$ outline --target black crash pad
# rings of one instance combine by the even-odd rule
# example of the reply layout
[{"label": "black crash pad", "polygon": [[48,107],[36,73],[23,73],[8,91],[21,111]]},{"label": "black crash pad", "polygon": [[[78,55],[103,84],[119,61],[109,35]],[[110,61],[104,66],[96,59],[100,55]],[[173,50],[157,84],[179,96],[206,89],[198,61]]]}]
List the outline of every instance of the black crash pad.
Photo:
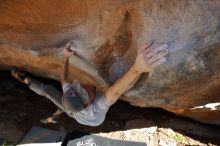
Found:
[{"label": "black crash pad", "polygon": [[128,141],[118,140],[111,139],[107,138],[92,134],[87,133],[73,132],[75,133],[67,134],[72,137],[71,138],[70,137],[65,145],[67,144],[67,146],[146,146],[146,144],[144,143]]},{"label": "black crash pad", "polygon": [[54,146],[61,146],[65,139],[67,133],[53,130],[51,130],[39,127],[33,127],[22,139],[17,146],[21,146],[26,145],[24,146],[33,145],[33,144],[36,145],[42,146],[50,144]]}]

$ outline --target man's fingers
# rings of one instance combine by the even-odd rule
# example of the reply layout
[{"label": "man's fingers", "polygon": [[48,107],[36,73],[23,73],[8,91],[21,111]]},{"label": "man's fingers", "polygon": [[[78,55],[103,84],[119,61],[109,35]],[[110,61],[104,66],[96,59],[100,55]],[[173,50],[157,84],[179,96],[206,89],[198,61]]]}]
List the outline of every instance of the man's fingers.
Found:
[{"label": "man's fingers", "polygon": [[66,48],[64,50],[64,56],[69,57],[73,55],[74,55],[75,52]]},{"label": "man's fingers", "polygon": [[168,53],[168,49],[166,49],[161,51],[157,54],[153,54],[149,60],[150,62],[151,63],[167,55]]},{"label": "man's fingers", "polygon": [[158,47],[159,48],[161,49],[159,50],[163,49],[167,49],[168,47],[168,45],[167,44],[163,44]]},{"label": "man's fingers", "polygon": [[160,45],[157,44],[155,44],[149,47],[149,48],[142,51],[144,54],[148,54],[155,50],[155,48],[156,48]]},{"label": "man's fingers", "polygon": [[68,42],[65,46],[65,48],[70,47],[70,46],[72,42]]},{"label": "man's fingers", "polygon": [[144,44],[138,51],[138,53],[140,53],[145,50],[145,49],[150,47],[153,43],[152,41],[149,42]]},{"label": "man's fingers", "polygon": [[164,49],[160,51],[160,53],[159,51],[157,55],[160,56],[164,56],[168,54],[168,49]]},{"label": "man's fingers", "polygon": [[148,64],[151,64],[158,60],[159,60],[164,56],[160,56],[159,55],[155,56],[151,56],[151,57],[147,59],[146,57],[145,62],[148,62]]},{"label": "man's fingers", "polygon": [[160,65],[166,61],[166,59],[167,58],[164,57],[160,58],[160,59],[156,61],[151,64],[151,67],[154,68]]},{"label": "man's fingers", "polygon": [[145,61],[149,61],[147,62],[151,63],[157,60],[158,60],[168,54],[168,49],[164,49],[160,51],[155,54],[149,54],[151,53],[145,54],[143,54],[144,56]]},{"label": "man's fingers", "polygon": [[72,42],[71,41],[69,42],[65,45],[65,49],[70,50],[71,46],[72,46]]},{"label": "man's fingers", "polygon": [[157,54],[161,51],[167,49],[168,45],[166,44],[162,44],[164,45],[158,45],[152,48],[153,49],[149,49],[143,52],[146,54],[149,54],[154,55],[152,54]]},{"label": "man's fingers", "polygon": [[169,51],[167,50],[168,46],[167,44],[162,44],[164,45],[160,45],[159,48],[158,46],[156,50],[155,48],[155,51],[157,54],[162,51],[165,50]]}]

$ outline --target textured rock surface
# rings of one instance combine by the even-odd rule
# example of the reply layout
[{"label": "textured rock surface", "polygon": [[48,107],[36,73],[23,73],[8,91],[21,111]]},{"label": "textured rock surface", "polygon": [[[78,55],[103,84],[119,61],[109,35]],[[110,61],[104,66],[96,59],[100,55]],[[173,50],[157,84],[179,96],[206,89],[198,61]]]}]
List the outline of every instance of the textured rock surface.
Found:
[{"label": "textured rock surface", "polygon": [[208,144],[202,143],[193,139],[189,137],[187,137],[172,130],[173,129],[165,128],[161,128],[153,127],[154,126],[147,128],[134,129],[121,131],[110,132],[108,133],[103,133],[95,134],[99,136],[108,138],[113,139],[125,141],[131,141],[139,143],[145,143],[146,145],[155,146],[172,146],[191,145],[207,146],[206,145],[214,146],[214,145],[210,143]]},{"label": "textured rock surface", "polygon": [[108,85],[113,83],[117,79],[131,66],[135,58],[137,48],[147,40],[154,40],[158,43],[169,43],[169,54],[166,63],[149,75],[143,75],[136,85],[121,98],[129,102],[134,105],[144,107],[160,107],[178,114],[190,117],[205,122],[216,124],[220,124],[220,115],[219,106],[211,110],[207,108],[193,108],[203,105],[220,102],[220,31],[220,0],[206,1],[181,1],[175,0],[169,1],[163,0],[159,1],[143,0],[86,0],[82,1],[74,0],[71,1],[67,0],[40,1],[28,0],[17,1],[9,0],[0,2],[0,69],[8,69],[12,66],[18,66],[37,75],[57,79],[62,62],[62,46],[67,42],[73,40],[75,45],[78,50],[78,54],[75,58],[71,58],[70,76],[71,80],[77,79],[83,82],[94,84],[100,89],[104,90]]}]

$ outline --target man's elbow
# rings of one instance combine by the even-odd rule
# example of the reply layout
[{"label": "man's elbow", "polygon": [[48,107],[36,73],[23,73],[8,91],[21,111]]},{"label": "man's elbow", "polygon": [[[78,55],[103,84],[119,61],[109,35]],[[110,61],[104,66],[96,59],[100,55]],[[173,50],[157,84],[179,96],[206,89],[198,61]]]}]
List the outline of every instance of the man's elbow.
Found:
[{"label": "man's elbow", "polygon": [[118,92],[113,93],[108,91],[104,93],[106,94],[105,95],[108,103],[111,105],[115,103],[120,95],[122,95]]}]

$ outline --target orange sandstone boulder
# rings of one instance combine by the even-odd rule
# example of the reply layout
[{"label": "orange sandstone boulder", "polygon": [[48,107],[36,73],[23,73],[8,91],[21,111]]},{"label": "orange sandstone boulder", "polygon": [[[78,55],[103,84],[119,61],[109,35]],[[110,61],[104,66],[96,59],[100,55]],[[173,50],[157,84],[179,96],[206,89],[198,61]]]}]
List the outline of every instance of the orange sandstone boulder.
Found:
[{"label": "orange sandstone boulder", "polygon": [[70,76],[70,80],[78,79],[82,82],[93,84],[99,89],[104,91],[107,86],[111,84],[126,72],[133,63],[135,58],[137,49],[146,41],[152,40],[159,44],[164,43],[169,43],[169,54],[167,58],[167,62],[156,69],[153,73],[142,75],[140,79],[134,87],[120,98],[134,105],[142,107],[160,107],[174,113],[195,119],[204,122],[214,124],[220,124],[220,16],[220,0],[204,1],[197,0],[191,1],[183,1],[175,0],[169,1],[163,0],[159,1],[143,0],[61,0],[22,0],[18,1],[10,0],[0,2],[0,69],[8,69],[15,65],[36,75],[56,79],[57,81],[63,58],[62,50],[62,46],[69,41],[73,41],[75,46],[78,50],[77,55],[71,58]]}]

